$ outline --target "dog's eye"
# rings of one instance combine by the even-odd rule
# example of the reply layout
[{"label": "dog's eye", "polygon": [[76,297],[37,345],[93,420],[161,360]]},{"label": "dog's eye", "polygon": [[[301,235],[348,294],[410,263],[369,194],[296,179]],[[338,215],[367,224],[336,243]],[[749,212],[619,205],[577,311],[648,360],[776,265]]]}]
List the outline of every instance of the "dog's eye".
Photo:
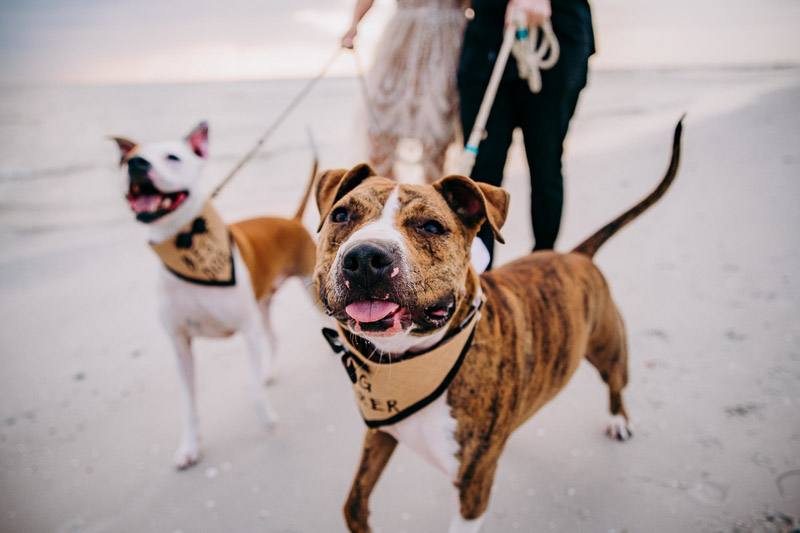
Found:
[{"label": "dog's eye", "polygon": [[173,154],[170,154],[165,157],[168,159],[168,160],[178,162],[180,161],[180,158],[177,156]]},{"label": "dog's eye", "polygon": [[423,232],[434,235],[440,235],[446,232],[442,225],[438,222],[434,220],[428,220],[417,227]]},{"label": "dog's eye", "polygon": [[349,215],[347,211],[344,207],[338,207],[332,212],[331,219],[334,223],[346,223],[349,219]]}]

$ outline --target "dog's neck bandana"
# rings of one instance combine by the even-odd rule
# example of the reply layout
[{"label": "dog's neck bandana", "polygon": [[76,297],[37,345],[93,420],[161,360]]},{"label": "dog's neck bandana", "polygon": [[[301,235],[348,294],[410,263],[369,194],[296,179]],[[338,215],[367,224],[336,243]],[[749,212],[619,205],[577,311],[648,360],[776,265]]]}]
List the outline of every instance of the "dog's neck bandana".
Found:
[{"label": "dog's neck bandana", "polygon": [[[342,353],[341,359],[350,379],[356,400],[366,425],[371,428],[394,424],[418,411],[438,398],[447,388],[455,377],[470,347],[484,298],[479,292],[468,314],[455,331],[432,348],[421,353],[407,353],[402,359],[392,362],[373,361],[351,342],[350,335],[339,327],[339,331],[323,327],[323,334],[335,353]],[[372,349],[367,353],[376,353],[371,344],[363,342]]]},{"label": "dog's neck bandana", "polygon": [[182,228],[173,236],[159,243],[150,243],[150,245],[162,261],[167,269],[183,280],[204,285],[221,286],[230,286],[235,284],[235,275],[232,250],[232,242],[230,232],[209,199],[199,214]]}]

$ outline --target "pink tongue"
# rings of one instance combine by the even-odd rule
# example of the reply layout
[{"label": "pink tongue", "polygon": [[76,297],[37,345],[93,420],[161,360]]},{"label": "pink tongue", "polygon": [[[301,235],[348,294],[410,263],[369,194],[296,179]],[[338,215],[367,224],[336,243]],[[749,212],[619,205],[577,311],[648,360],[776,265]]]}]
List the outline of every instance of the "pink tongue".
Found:
[{"label": "pink tongue", "polygon": [[131,208],[136,212],[145,212],[151,210],[152,206],[159,207],[161,202],[161,197],[157,195],[151,195],[149,196],[141,196],[134,198],[130,200]]},{"label": "pink tongue", "polygon": [[399,308],[398,304],[392,302],[375,300],[355,302],[346,307],[346,311],[349,316],[359,322],[374,322],[382,319],[393,313]]}]

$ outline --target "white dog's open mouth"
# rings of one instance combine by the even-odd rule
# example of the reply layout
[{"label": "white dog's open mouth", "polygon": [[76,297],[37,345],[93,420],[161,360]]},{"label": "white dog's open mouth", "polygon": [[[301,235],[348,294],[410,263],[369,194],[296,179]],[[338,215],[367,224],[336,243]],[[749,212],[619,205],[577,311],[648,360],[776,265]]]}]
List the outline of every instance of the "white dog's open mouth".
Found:
[{"label": "white dog's open mouth", "polygon": [[146,223],[152,222],[172,212],[180,206],[190,194],[187,190],[165,193],[157,189],[150,180],[136,180],[131,183],[126,197],[132,210],[136,215],[137,220]]}]

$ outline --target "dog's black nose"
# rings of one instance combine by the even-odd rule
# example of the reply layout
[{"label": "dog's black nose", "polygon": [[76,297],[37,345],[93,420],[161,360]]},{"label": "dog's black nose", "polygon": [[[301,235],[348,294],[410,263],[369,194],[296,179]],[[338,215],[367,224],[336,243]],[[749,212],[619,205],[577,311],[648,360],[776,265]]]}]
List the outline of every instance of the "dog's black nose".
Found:
[{"label": "dog's black nose", "polygon": [[129,175],[134,176],[141,176],[147,174],[151,167],[150,163],[145,159],[141,157],[132,157],[128,163]]},{"label": "dog's black nose", "polygon": [[345,277],[348,281],[365,283],[371,287],[374,282],[384,278],[391,273],[394,263],[394,254],[392,250],[378,242],[371,242],[356,245],[346,252],[343,258],[342,270]]}]

